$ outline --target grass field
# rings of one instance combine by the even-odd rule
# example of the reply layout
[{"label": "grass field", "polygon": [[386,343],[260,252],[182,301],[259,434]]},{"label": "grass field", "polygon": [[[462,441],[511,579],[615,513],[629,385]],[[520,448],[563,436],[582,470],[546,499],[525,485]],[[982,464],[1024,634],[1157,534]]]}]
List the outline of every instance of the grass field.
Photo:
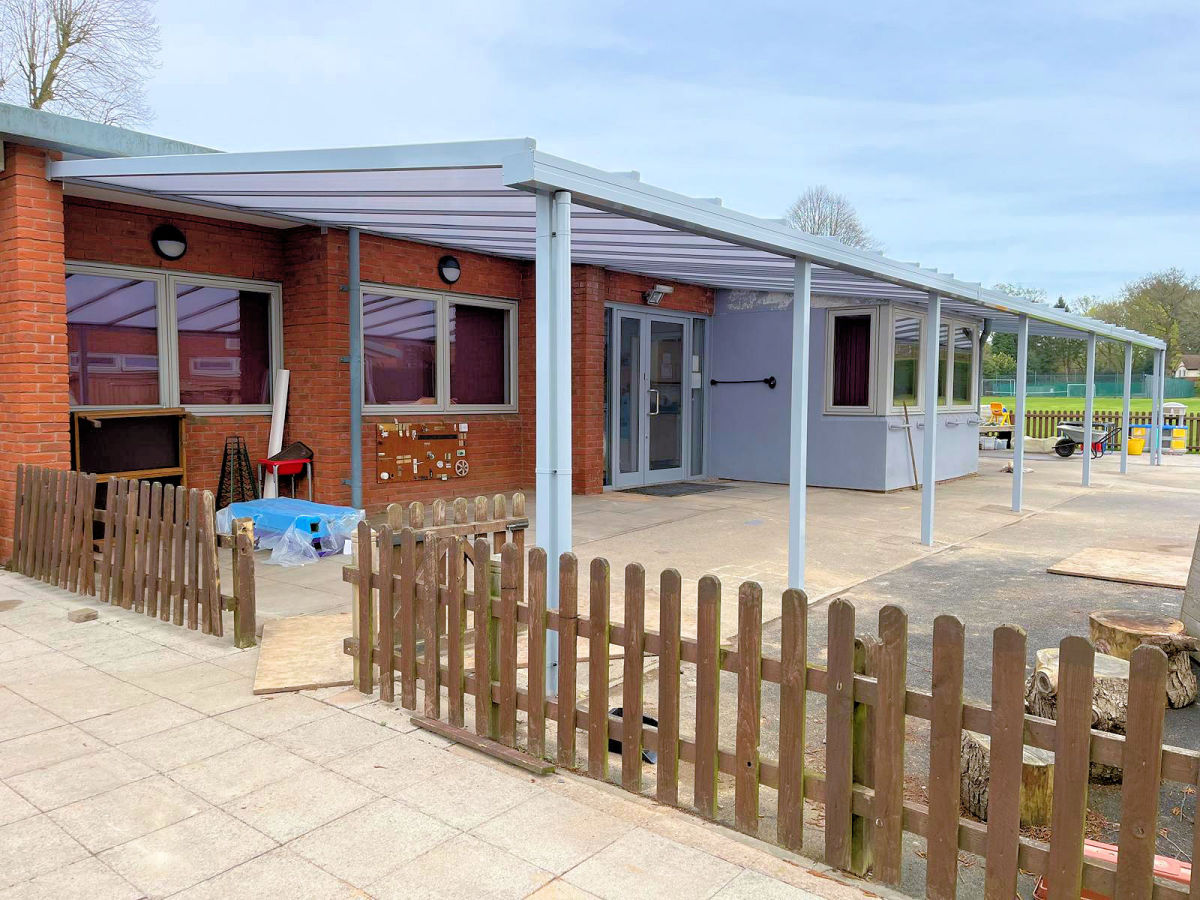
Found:
[{"label": "grass field", "polygon": [[[1030,410],[1071,411],[1084,411],[1084,398],[1070,397],[1046,397],[1028,396],[1026,409]],[[1097,411],[1120,411],[1122,407],[1121,397],[1097,397],[1093,408]],[[1200,398],[1194,397],[1166,401],[1186,404],[1189,413],[1200,413]],[[1144,399],[1133,398],[1131,402],[1131,411],[1136,412],[1151,412],[1151,402],[1148,398]],[[1011,410],[1015,404],[1015,398],[1011,396],[990,396],[982,398],[985,404],[995,401],[1003,403]]]}]

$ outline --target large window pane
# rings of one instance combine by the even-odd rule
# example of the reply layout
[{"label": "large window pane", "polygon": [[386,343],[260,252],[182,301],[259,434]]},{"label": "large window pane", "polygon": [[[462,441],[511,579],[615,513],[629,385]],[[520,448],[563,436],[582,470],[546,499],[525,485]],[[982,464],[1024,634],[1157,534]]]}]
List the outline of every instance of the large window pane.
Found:
[{"label": "large window pane", "polygon": [[918,384],[920,360],[920,346],[921,320],[915,317],[897,316],[894,323],[893,382],[893,405],[898,406],[904,405],[915,406],[918,401]]},{"label": "large window pane", "polygon": [[158,324],[156,282],[129,277],[68,273],[66,279],[70,400],[73,405],[156,405],[160,402],[158,360]]},{"label": "large window pane", "polygon": [[451,302],[448,313],[450,380],[450,403],[461,405],[501,405],[509,403],[509,311],[503,308]]},{"label": "large window pane", "polygon": [[868,313],[847,315],[837,315],[834,320],[833,341],[832,404],[836,407],[870,407],[871,331],[871,317]]},{"label": "large window pane", "polygon": [[691,378],[691,458],[690,475],[697,476],[702,475],[704,463],[704,423],[705,347],[706,319],[693,318],[692,325]]},{"label": "large window pane", "polygon": [[437,402],[436,383],[437,312],[435,301],[409,297],[365,293],[363,297],[365,396],[366,403],[404,403],[433,404]]},{"label": "large window pane", "polygon": [[939,405],[946,406],[947,398],[946,390],[948,367],[948,338],[949,330],[947,325],[941,325],[939,329],[938,363],[937,396]]},{"label": "large window pane", "polygon": [[954,372],[952,389],[954,404],[966,405],[971,403],[972,395],[973,357],[974,358],[975,343],[972,330],[964,327],[956,327],[954,331]]},{"label": "large window pane", "polygon": [[178,281],[175,285],[180,403],[184,405],[218,405],[265,404],[270,402],[270,295],[264,292],[226,287],[215,287]]}]

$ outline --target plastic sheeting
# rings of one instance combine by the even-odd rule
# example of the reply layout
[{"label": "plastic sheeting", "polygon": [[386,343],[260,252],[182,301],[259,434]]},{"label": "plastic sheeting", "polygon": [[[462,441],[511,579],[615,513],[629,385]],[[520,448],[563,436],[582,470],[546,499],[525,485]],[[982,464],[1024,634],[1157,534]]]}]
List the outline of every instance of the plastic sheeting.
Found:
[{"label": "plastic sheeting", "polygon": [[321,556],[342,552],[364,515],[363,510],[323,504],[291,498],[269,498],[232,504],[216,512],[216,528],[221,533],[231,533],[234,519],[247,518],[253,519],[258,549],[270,549],[271,554],[266,563],[284,566],[303,565],[314,562]]}]

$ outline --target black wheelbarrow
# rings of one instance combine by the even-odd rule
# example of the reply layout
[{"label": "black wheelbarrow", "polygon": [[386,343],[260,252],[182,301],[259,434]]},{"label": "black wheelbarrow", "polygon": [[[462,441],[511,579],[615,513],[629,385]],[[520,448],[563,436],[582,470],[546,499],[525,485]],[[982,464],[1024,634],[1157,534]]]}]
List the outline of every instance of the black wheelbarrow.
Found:
[{"label": "black wheelbarrow", "polygon": [[[1063,422],[1056,427],[1059,437],[1055,445],[1055,451],[1060,457],[1068,458],[1074,454],[1077,449],[1084,447],[1084,427],[1082,423],[1076,422]],[[1108,427],[1093,424],[1091,436],[1091,458],[1100,458],[1104,456],[1108,444],[1119,429],[1119,424]]]}]

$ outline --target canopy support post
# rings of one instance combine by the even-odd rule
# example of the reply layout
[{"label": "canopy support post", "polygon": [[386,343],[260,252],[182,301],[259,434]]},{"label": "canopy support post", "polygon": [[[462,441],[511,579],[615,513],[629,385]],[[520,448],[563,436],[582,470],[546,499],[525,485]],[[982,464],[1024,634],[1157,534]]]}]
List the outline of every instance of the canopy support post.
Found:
[{"label": "canopy support post", "polygon": [[1120,474],[1127,474],[1129,453],[1128,447],[1131,425],[1131,400],[1132,378],[1133,344],[1129,342],[1125,342],[1124,349],[1123,388],[1121,425],[1123,429],[1121,443]]},{"label": "canopy support post", "polygon": [[1155,370],[1154,374],[1155,390],[1155,405],[1154,409],[1155,431],[1155,452],[1152,463],[1156,466],[1161,466],[1163,457],[1163,434],[1164,420],[1166,352],[1164,348],[1155,353]]},{"label": "canopy support post", "polygon": [[360,258],[360,234],[358,228],[352,227],[348,229],[348,301],[349,305],[350,423],[350,470],[351,506],[356,509],[364,509],[362,484],[363,404],[363,339]]},{"label": "canopy support post", "polygon": [[1091,485],[1092,433],[1094,414],[1095,384],[1094,374],[1096,354],[1096,336],[1093,331],[1087,334],[1087,348],[1085,378],[1085,404],[1083,428],[1083,445],[1082,486],[1087,487]]},{"label": "canopy support post", "polygon": [[1022,313],[1019,317],[1017,337],[1017,358],[1015,407],[1012,420],[1013,475],[1012,492],[1012,510],[1019,513],[1022,509],[1023,497],[1023,467],[1027,382],[1029,325],[1029,316]]},{"label": "canopy support post", "polygon": [[[535,325],[536,379],[536,517],[538,541],[547,554],[547,608],[553,610],[559,607],[559,556],[572,548],[572,405],[571,372],[571,194],[562,190],[552,195],[541,191],[536,196]],[[547,692],[556,693],[558,681],[558,632],[552,631],[547,634]]]},{"label": "canopy support post", "polygon": [[804,590],[805,584],[807,459],[809,372],[812,263],[798,257],[795,261],[792,327],[789,468],[788,587]]},{"label": "canopy support post", "polygon": [[934,508],[936,480],[936,448],[938,425],[938,380],[941,298],[937,293],[930,293],[927,322],[928,332],[923,351],[924,388],[925,392],[924,434],[922,468],[922,508],[921,541],[925,546],[933,546]]}]

